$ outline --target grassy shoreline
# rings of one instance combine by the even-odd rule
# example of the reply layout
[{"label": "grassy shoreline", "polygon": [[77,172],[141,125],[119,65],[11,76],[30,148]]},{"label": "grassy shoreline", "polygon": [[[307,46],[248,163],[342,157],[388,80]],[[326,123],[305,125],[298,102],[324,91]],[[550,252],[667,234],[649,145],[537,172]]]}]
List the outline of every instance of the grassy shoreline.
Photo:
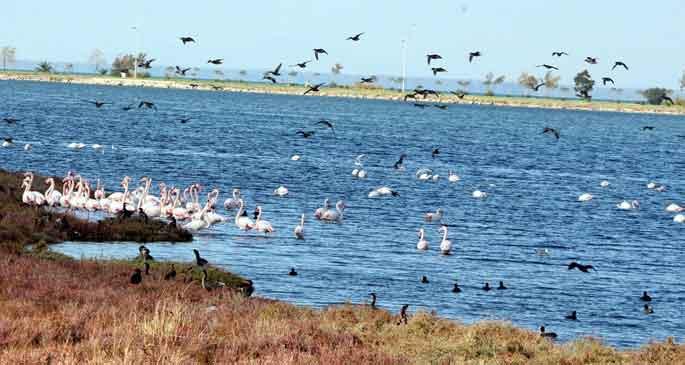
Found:
[{"label": "grassy shoreline", "polygon": [[[209,280],[226,282],[226,287],[208,291],[200,285],[199,270],[187,263],[174,263],[178,276],[174,281],[163,279],[172,263],[151,261],[150,275],[144,275],[140,285],[128,284],[133,268],[141,268],[142,260],[76,260],[50,251],[43,234],[30,234],[16,241],[0,238],[0,363],[33,364],[41,363],[210,364],[216,363],[257,364],[531,364],[685,364],[685,345],[675,343],[670,339],[631,350],[617,350],[591,338],[581,338],[568,343],[558,344],[540,337],[538,333],[501,322],[484,322],[466,325],[425,312],[411,314],[407,324],[399,325],[398,316],[388,311],[364,305],[338,305],[319,310],[261,298],[251,298],[252,282],[222,270],[209,267]],[[22,205],[17,187],[22,175],[0,171],[0,236],[14,230],[17,215],[34,219],[43,210]]]},{"label": "grassy shoreline", "polygon": [[[268,94],[302,95],[305,89],[303,85],[211,80],[200,80],[173,78],[124,79],[110,76],[75,74],[49,74],[26,71],[7,71],[0,73],[0,80],[9,80],[66,83],[117,86],[186,89],[193,89],[220,92],[238,92]],[[451,94],[441,94],[439,98],[431,97],[425,100],[434,103],[501,106],[550,109],[596,111],[674,115],[685,115],[685,106],[679,105],[651,105],[632,102],[602,101],[587,101],[576,99],[538,98],[539,97],[467,95],[462,100]],[[324,87],[316,96],[403,101],[403,94],[396,90],[379,88],[371,86],[367,87],[349,86]]]}]

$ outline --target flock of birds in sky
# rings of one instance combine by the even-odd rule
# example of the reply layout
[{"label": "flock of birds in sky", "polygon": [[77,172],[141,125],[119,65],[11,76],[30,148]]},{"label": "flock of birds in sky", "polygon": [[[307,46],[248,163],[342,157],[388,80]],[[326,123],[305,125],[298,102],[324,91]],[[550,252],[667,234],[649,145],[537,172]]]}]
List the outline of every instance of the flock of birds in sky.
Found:
[{"label": "flock of birds in sky", "polygon": [[[277,230],[265,217],[262,207],[257,205],[250,217],[240,189],[233,189],[229,198],[220,203],[218,188],[208,191],[204,202],[201,195],[206,188],[199,184],[192,184],[184,188],[159,183],[158,195],[152,194],[152,178],[145,176],[139,179],[139,187],[132,186],[133,179],[127,175],[121,181],[122,191],[106,193],[105,186],[98,180],[95,186],[81,175],[70,172],[63,178],[61,191],[57,189],[53,177],[43,181],[48,188],[42,192],[34,189],[34,174],[27,172],[22,183],[22,202],[28,205],[95,212],[127,219],[135,215],[143,219],[166,219],[174,226],[193,232],[197,232],[219,224],[231,222],[242,232],[253,231],[263,235],[273,235]],[[426,212],[423,217],[426,224],[439,224],[441,236],[438,246],[438,253],[445,255],[452,255],[454,248],[448,232],[450,226],[443,223],[444,210],[439,208],[432,212]],[[339,224],[344,223],[345,203],[342,199],[333,205],[327,198],[312,214],[315,219],[324,223]],[[221,287],[223,283],[210,281],[207,277],[207,260],[201,257],[198,251],[194,249],[195,267],[202,269],[202,287],[209,290]],[[439,53],[428,53],[426,57],[427,64],[434,76],[448,72]],[[368,198],[396,198],[401,194],[391,187],[382,186],[368,192]],[[404,100],[440,96],[439,91],[419,88],[406,95]],[[365,154],[356,157],[352,177],[363,180],[368,175],[364,167]],[[324,48],[313,48],[313,58],[290,65],[304,70],[310,62],[318,61],[328,53]],[[134,109],[158,110],[155,103],[147,99],[121,107],[125,112]],[[306,215],[302,213],[292,231],[293,237],[302,241],[306,236],[305,224]],[[419,169],[413,176],[420,181],[437,181],[442,177],[429,169]],[[684,207],[674,203],[666,206],[666,211],[675,213],[674,222],[685,223]],[[282,71],[283,64],[279,63],[275,68],[264,73],[263,79],[272,83],[277,83]],[[417,250],[426,251],[432,247],[422,226],[418,231]],[[573,261],[568,264],[567,269],[588,273],[597,270],[591,265]],[[144,262],[144,273],[149,274],[149,263],[152,259],[148,248],[141,245],[139,252]],[[622,210],[639,210],[639,201],[627,201],[618,202],[616,208]],[[322,119],[315,124],[335,135],[335,125],[331,120]],[[140,284],[144,278],[142,269],[136,269],[130,279],[131,284]],[[390,168],[403,172],[406,154],[402,154]],[[648,304],[652,299],[645,291],[640,299],[645,302],[644,311],[648,314],[653,313],[653,308]],[[284,198],[289,194],[286,186],[279,186],[273,192],[273,197]],[[307,86],[304,95],[318,92],[327,84],[322,83]],[[100,110],[113,102],[99,100],[84,100]],[[305,139],[313,137],[318,131],[313,130],[297,130],[295,134]],[[561,136],[559,129],[545,127],[542,131],[558,140]],[[474,62],[485,55],[479,51],[468,52],[468,63]],[[487,191],[476,190],[471,193],[473,199],[488,199]],[[665,186],[651,181],[646,188],[656,191],[665,191]],[[459,174],[449,171],[447,177],[448,183],[459,183]],[[488,282],[481,288],[486,291],[508,289],[501,281],[497,288],[492,288]],[[590,201],[595,197],[589,193],[583,193],[576,199],[581,203]],[[540,329],[541,336],[548,338],[558,337],[555,333],[546,331],[543,325]],[[8,125],[17,124],[21,120],[13,117],[6,117],[1,120]],[[184,76],[191,69],[176,65],[175,70],[178,75]],[[346,38],[352,42],[360,42],[365,33],[359,33]],[[626,72],[629,68],[623,61],[616,61],[611,69],[623,68]],[[155,58],[139,63],[138,67],[150,69]],[[551,71],[559,70],[555,65],[544,63],[537,66]],[[88,147],[82,143],[70,143],[69,148],[78,150]],[[440,158],[440,148],[431,148],[431,159]],[[193,37],[180,37],[181,42],[185,45],[196,42]],[[6,148],[12,147],[14,141],[8,136],[1,145]],[[164,279],[171,280],[177,277],[173,266]],[[406,306],[400,310],[400,322],[406,323]],[[362,83],[372,83],[377,79],[373,76],[360,78]],[[586,57],[585,62],[592,65],[598,64],[598,58]],[[208,59],[208,64],[221,65],[224,59]],[[561,51],[554,51],[552,57],[566,57],[568,53]],[[577,312],[573,311],[565,317],[569,320],[577,320]],[[601,82],[615,84],[612,77],[603,77]],[[455,282],[452,292],[458,293],[463,290]],[[105,145],[90,145],[94,150],[103,150]],[[376,304],[376,293],[371,293],[373,309]],[[188,123],[192,118],[179,118],[179,123]],[[610,181],[601,181],[600,186],[605,188],[610,185]],[[218,212],[217,206],[223,207],[228,216]],[[466,96],[465,92],[452,92],[460,98]],[[297,273],[293,267],[288,274],[295,277]],[[290,160],[299,161],[300,155],[293,155]],[[533,88],[537,90],[545,85],[544,81]],[[549,251],[543,250],[536,253],[545,256]],[[428,278],[423,276],[420,281],[428,284]],[[653,126],[645,126],[642,130],[652,130]],[[586,93],[577,95],[586,98],[591,97]],[[30,150],[31,146],[27,144],[23,149]],[[447,106],[435,105],[441,109]]]}]

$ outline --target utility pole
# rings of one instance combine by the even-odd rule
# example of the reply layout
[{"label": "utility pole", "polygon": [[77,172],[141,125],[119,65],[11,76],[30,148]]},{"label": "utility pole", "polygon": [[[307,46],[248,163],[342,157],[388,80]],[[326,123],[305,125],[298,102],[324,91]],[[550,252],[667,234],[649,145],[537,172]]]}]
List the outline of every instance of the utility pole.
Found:
[{"label": "utility pole", "polygon": [[401,88],[403,93],[405,93],[406,85],[406,73],[407,53],[412,34],[417,24],[412,24],[409,31],[407,38],[404,40],[402,40],[402,84]]},{"label": "utility pole", "polygon": [[[140,46],[140,38],[139,34],[138,29],[135,25],[131,29],[135,32],[136,36],[136,52],[139,52]],[[135,53],[134,54],[133,60],[134,64],[134,79],[137,79],[137,75],[138,59],[137,60],[138,55]]]}]

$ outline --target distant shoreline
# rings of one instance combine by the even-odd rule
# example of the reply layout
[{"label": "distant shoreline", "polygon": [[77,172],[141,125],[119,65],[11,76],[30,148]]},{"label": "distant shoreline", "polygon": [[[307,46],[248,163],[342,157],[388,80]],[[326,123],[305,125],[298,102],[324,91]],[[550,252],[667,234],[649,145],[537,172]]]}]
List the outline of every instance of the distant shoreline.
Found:
[{"label": "distant shoreline", "polygon": [[[223,92],[234,92],[268,94],[301,95],[306,89],[303,85],[285,84],[272,84],[252,82],[213,80],[199,80],[175,78],[149,78],[143,79],[121,78],[109,76],[74,74],[46,74],[35,72],[6,71],[0,73],[0,80],[47,82],[114,86],[189,89]],[[438,98],[416,99],[420,102],[446,104],[483,105],[547,109],[593,111],[669,115],[685,115],[685,107],[678,105],[650,105],[631,102],[605,101],[587,101],[575,99],[540,98],[534,97],[467,95],[461,100],[454,95],[444,93]],[[400,91],[373,87],[338,86],[336,87],[324,87],[318,94],[311,94],[319,96],[402,101],[404,96]]]}]

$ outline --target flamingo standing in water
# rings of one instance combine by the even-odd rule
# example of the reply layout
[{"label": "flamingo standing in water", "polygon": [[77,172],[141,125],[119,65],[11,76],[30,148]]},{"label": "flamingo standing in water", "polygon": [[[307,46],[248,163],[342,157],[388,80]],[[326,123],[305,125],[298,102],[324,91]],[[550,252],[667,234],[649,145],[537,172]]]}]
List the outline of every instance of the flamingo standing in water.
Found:
[{"label": "flamingo standing in water", "polygon": [[324,212],[322,216],[321,215],[321,220],[332,223],[341,223],[343,219],[343,212],[346,207],[344,201],[341,200],[336,203],[335,210],[330,209]]},{"label": "flamingo standing in water", "polygon": [[322,207],[316,209],[316,210],[314,214],[315,219],[320,220],[325,212],[330,208],[330,203],[328,198],[326,198]]},{"label": "flamingo standing in water", "polygon": [[259,232],[263,232],[265,235],[270,234],[274,232],[274,230],[270,222],[265,220],[261,220],[262,214],[262,210],[261,206],[257,206],[256,211],[257,209],[257,214],[256,219],[254,223],[254,229]]},{"label": "flamingo standing in water", "polygon": [[244,207],[244,203],[243,199],[238,200],[240,203],[238,211],[235,217],[235,223],[237,227],[241,230],[247,231],[253,229],[254,225],[253,221],[246,215]]},{"label": "flamingo standing in water", "polygon": [[443,237],[440,246],[441,253],[444,255],[448,255],[451,253],[452,245],[452,241],[447,239],[448,233],[448,229],[446,225],[442,225],[439,230],[439,231],[443,233]]},{"label": "flamingo standing in water", "polygon": [[209,226],[226,221],[225,217],[217,213],[214,208],[215,205],[218,200],[219,194],[219,189],[213,189],[208,195],[208,201],[209,205],[207,210],[204,215],[204,219]]},{"label": "flamingo standing in water", "polygon": [[145,177],[145,186],[142,194],[139,200],[137,210],[142,209],[147,216],[152,218],[156,217],[160,217],[162,213],[161,205],[153,200],[148,198],[149,190],[152,183],[152,179]]},{"label": "flamingo standing in water", "polygon": [[239,200],[241,199],[241,194],[240,189],[236,188],[234,188],[232,194],[232,198],[229,198],[224,201],[224,208],[227,210],[234,210],[239,208],[240,204]]},{"label": "flamingo standing in water", "polygon": [[304,240],[304,222],[305,216],[303,213],[301,216],[300,223],[299,225],[295,227],[294,232],[295,237],[300,240]]},{"label": "flamingo standing in water", "polygon": [[427,250],[428,248],[428,242],[425,238],[425,233],[424,228],[420,228],[418,234],[419,232],[419,240],[417,244],[417,249],[420,250]]},{"label": "flamingo standing in water", "polygon": [[180,220],[185,220],[189,218],[190,218],[190,214],[186,208],[178,207],[180,203],[180,193],[178,189],[174,189],[172,193],[176,196],[172,205],[172,209],[171,213],[174,217],[175,219]]}]

